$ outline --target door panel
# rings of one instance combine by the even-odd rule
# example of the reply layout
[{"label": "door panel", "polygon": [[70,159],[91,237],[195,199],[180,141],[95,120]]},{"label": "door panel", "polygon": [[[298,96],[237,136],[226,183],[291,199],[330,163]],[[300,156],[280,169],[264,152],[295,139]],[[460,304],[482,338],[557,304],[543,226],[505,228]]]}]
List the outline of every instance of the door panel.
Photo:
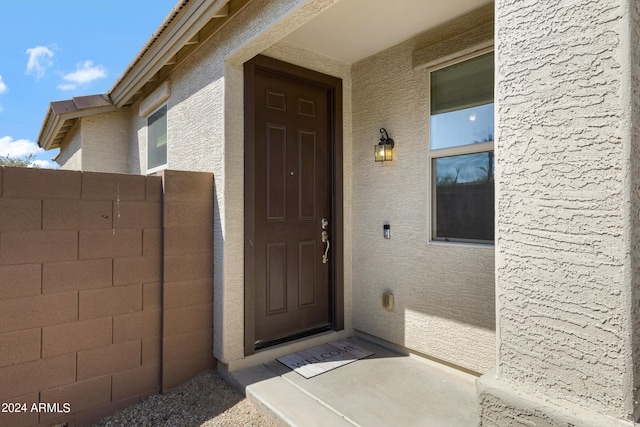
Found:
[{"label": "door panel", "polygon": [[287,249],[285,242],[266,243],[266,294],[267,298],[266,303],[266,315],[268,316],[282,313],[286,311],[287,305],[286,261]]},{"label": "door panel", "polygon": [[266,150],[266,162],[265,166],[266,170],[265,176],[266,182],[266,215],[268,221],[282,221],[286,220],[286,189],[285,184],[287,180],[286,159],[286,133],[287,127],[270,123],[265,126],[267,126],[265,138]]},{"label": "door panel", "polygon": [[318,147],[317,146],[316,135],[315,131],[307,130],[300,130],[298,140],[298,151],[299,155],[298,168],[299,172],[298,199],[299,203],[298,220],[313,220],[317,219],[317,161],[316,156]]},{"label": "door panel", "polygon": [[327,327],[330,321],[328,265],[322,263],[323,244],[320,238],[322,230],[319,215],[329,217],[329,192],[327,176],[329,169],[327,154],[327,101],[326,90],[308,83],[292,80],[267,73],[257,72],[255,78],[256,107],[255,162],[256,179],[255,188],[256,205],[255,216],[256,290],[255,343],[259,346],[312,329]]},{"label": "door panel", "polygon": [[314,306],[317,302],[316,296],[317,294],[317,260],[318,256],[317,247],[317,242],[313,240],[308,241],[302,241],[298,243],[298,272],[299,302],[298,309]]}]

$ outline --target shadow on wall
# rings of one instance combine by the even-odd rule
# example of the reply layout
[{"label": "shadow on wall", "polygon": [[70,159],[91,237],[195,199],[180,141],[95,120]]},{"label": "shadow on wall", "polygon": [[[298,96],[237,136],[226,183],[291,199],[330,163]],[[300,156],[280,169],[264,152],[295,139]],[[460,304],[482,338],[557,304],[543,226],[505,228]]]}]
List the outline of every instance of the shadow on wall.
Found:
[{"label": "shadow on wall", "polygon": [[[495,345],[495,290],[493,269],[494,261],[493,248],[444,243],[430,243],[414,230],[418,227],[391,222],[391,240],[384,239],[382,227],[373,231],[361,226],[360,232],[354,231],[354,268],[354,328],[360,331],[441,360],[445,360],[475,372],[481,372],[489,368],[494,359]],[[386,310],[383,306],[383,294],[386,290],[394,295],[394,310]],[[385,221],[367,218],[368,223]],[[402,213],[391,213],[392,217],[401,217]],[[364,213],[376,211],[372,206],[371,210],[363,209]]]},{"label": "shadow on wall", "polygon": [[225,320],[221,317],[224,310],[222,306],[215,307],[224,302],[222,286],[224,278],[224,269],[223,265],[224,257],[224,235],[221,222],[220,206],[218,200],[219,194],[214,184],[213,193],[213,246],[214,250],[213,263],[218,268],[214,268],[213,283],[213,304],[214,308],[213,313],[213,343],[212,348],[213,354],[219,357],[223,352],[223,344],[220,340],[222,335],[221,330]]}]

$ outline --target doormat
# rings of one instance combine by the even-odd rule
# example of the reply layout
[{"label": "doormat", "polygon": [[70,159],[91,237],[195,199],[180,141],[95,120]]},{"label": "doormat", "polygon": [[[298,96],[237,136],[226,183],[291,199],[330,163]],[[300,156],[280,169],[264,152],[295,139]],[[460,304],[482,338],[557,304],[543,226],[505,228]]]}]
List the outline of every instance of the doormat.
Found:
[{"label": "doormat", "polygon": [[308,379],[323,373],[329,371],[374,354],[374,353],[347,341],[341,340],[318,346],[302,351],[285,356],[277,358],[278,361],[304,377]]}]

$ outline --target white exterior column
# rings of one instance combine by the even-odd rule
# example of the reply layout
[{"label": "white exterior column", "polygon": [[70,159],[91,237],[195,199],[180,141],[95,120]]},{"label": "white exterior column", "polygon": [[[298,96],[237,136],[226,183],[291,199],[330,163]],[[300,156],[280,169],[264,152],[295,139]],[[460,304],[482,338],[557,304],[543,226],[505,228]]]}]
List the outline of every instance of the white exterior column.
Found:
[{"label": "white exterior column", "polygon": [[639,338],[640,164],[640,23],[638,0],[558,1],[554,0],[496,0],[496,200],[497,230],[496,249],[497,369],[477,382],[482,426],[576,426],[631,425],[638,417]]}]

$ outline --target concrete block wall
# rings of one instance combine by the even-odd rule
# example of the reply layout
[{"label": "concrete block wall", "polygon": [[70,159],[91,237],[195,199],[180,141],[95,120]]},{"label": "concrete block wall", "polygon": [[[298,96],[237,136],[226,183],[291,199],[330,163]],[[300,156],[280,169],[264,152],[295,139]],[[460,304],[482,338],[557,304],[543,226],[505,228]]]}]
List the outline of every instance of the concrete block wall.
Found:
[{"label": "concrete block wall", "polygon": [[163,386],[165,390],[178,386],[199,373],[216,366],[212,353],[213,345],[213,314],[212,310],[213,290],[213,175],[208,173],[164,171],[164,283],[163,316],[164,331],[162,339],[163,379]]},{"label": "concrete block wall", "polygon": [[[212,350],[212,242],[203,236],[211,236],[213,175],[167,172],[164,178],[84,172],[2,168],[0,172],[0,404],[19,404],[24,413],[0,413],[0,425],[20,426],[62,424],[81,426],[139,401],[146,396],[170,389],[215,366]],[[33,410],[33,403],[51,404],[46,411]],[[171,282],[163,287],[164,276]]]}]

